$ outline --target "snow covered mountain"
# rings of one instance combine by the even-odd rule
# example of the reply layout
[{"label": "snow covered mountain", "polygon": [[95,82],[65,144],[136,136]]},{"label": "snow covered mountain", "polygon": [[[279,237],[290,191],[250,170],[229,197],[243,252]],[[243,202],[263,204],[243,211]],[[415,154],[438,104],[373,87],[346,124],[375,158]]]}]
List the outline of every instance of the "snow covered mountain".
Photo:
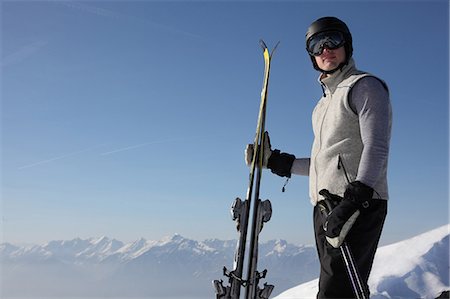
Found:
[{"label": "snow covered mountain", "polygon": [[[450,225],[446,225],[407,240],[379,248],[377,252],[369,281],[371,293],[371,298],[376,299],[399,298],[421,298],[430,299],[438,297],[444,291],[450,289],[449,282],[449,237]],[[315,298],[317,291],[317,287],[318,279],[302,284],[279,295],[274,299],[302,299]]]},{"label": "snow covered mountain", "polygon": [[[151,241],[140,239],[128,244],[107,237],[58,241],[52,241],[45,244],[26,247],[21,247],[6,243],[0,245],[0,255],[2,270],[0,281],[2,288],[2,297],[48,297],[52,296],[103,297],[140,297],[177,296],[181,294],[185,296],[210,298],[214,293],[211,281],[215,279],[224,279],[222,272],[223,265],[231,269],[236,241],[207,240],[200,242],[188,239],[177,234],[158,241]],[[260,245],[260,269],[269,268],[268,282],[276,285],[279,292],[316,277],[318,273],[318,263],[314,247],[293,245],[281,240],[267,242]]]},{"label": "snow covered mountain", "polygon": [[[140,239],[128,244],[107,237],[53,241],[40,245],[22,247],[6,243],[0,245],[1,276],[0,274],[1,298],[22,297],[135,297],[158,298],[165,296],[178,296],[200,298],[210,298],[214,296],[211,281],[215,279],[225,279],[222,274],[223,265],[231,269],[236,241],[208,240],[201,242],[188,239],[176,234],[158,241]],[[441,291],[449,289],[449,224],[408,240],[379,248],[376,257],[370,283],[372,294],[374,299],[399,298],[435,298]],[[314,246],[295,246],[280,239],[260,244],[260,270],[268,269],[267,282],[275,285],[273,296],[279,295],[276,299],[299,298],[314,298],[317,291],[317,279],[319,266]],[[298,286],[280,294],[283,290]]]}]

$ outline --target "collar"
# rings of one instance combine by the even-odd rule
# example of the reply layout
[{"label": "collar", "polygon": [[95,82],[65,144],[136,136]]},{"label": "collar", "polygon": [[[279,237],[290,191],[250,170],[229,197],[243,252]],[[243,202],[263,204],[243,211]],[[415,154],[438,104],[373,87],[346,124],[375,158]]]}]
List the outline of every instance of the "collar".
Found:
[{"label": "collar", "polygon": [[322,78],[323,74],[321,73],[318,79],[319,82],[322,86],[324,93],[324,97],[328,94],[333,94],[335,91],[337,87],[342,81],[350,76],[350,75],[356,71],[356,67],[353,58],[351,58],[348,63],[338,70],[324,78]]}]

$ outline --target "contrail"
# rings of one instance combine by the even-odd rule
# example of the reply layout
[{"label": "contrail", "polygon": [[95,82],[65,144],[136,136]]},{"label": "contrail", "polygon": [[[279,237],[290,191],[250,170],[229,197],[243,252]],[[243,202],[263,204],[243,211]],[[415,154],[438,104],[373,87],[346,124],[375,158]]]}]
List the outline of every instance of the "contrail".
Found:
[{"label": "contrail", "polygon": [[145,146],[153,143],[151,142],[146,142],[148,143],[144,143],[135,145],[122,148],[121,148],[106,152],[99,154],[103,156],[112,154],[129,150],[134,149]]},{"label": "contrail", "polygon": [[19,167],[18,170],[21,170],[37,166],[49,163],[55,161],[59,160],[73,156],[89,151],[90,151],[95,148],[100,147],[98,146],[94,146],[96,147],[92,147],[85,149],[73,152],[59,156],[54,157],[49,159],[43,160],[30,164]]},{"label": "contrail", "polygon": [[58,0],[54,0],[54,2],[66,6],[66,7],[82,11],[87,13],[94,14],[98,16],[113,18],[119,18],[120,16],[121,15],[110,10],[106,9],[96,6],[76,1],[67,0],[63,1]]},{"label": "contrail", "polygon": [[175,142],[183,140],[184,139],[179,138],[177,139],[171,139],[156,141],[143,143],[129,146],[113,150],[99,154],[102,156],[113,154],[120,152],[121,152],[138,148],[149,145],[165,143],[171,142]]},{"label": "contrail", "polygon": [[152,26],[171,33],[176,34],[182,35],[193,38],[204,38],[197,34],[183,30],[178,29],[161,23],[157,23],[150,20],[128,15],[118,12],[92,5],[93,4],[88,4],[84,1],[77,1],[67,0],[63,1],[55,0],[54,1],[65,6],[69,8],[78,10],[83,12],[93,14],[102,17],[126,20]]},{"label": "contrail", "polygon": [[48,42],[41,40],[39,40],[32,43],[26,45],[22,47],[18,50],[4,57],[1,62],[1,66],[4,67],[18,63],[33,55],[34,53],[38,51],[42,48],[46,46]]},{"label": "contrail", "polygon": [[[39,161],[19,167],[18,166],[18,170],[21,170],[53,162],[59,160],[74,156],[86,152],[90,151],[94,149],[105,145],[100,145],[81,150],[69,153],[51,158]],[[185,140],[184,138],[172,138],[174,139],[169,139],[157,141],[147,142],[129,146],[124,147],[101,153],[100,155],[103,156],[109,155],[138,148],[149,145],[165,143],[174,142]]]}]

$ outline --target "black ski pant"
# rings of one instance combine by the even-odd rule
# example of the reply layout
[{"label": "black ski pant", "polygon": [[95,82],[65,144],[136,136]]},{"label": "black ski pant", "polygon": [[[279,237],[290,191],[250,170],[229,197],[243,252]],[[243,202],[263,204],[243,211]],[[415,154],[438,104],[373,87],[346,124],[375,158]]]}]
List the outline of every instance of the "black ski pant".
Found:
[{"label": "black ski pant", "polygon": [[[362,209],[360,214],[347,236],[345,240],[349,246],[352,252],[360,273],[362,282],[367,284],[373,261],[387,213],[387,200],[373,199],[368,208]],[[320,264],[319,291],[317,295],[317,299],[334,298],[355,298],[349,277],[339,248],[332,247],[326,240],[323,228],[324,217],[317,206],[314,207],[314,227],[317,251],[319,256]]]}]

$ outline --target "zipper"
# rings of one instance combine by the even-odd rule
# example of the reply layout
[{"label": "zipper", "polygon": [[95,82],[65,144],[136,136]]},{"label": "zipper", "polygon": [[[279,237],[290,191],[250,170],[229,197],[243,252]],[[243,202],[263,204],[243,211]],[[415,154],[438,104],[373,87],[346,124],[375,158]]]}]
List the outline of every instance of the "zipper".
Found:
[{"label": "zipper", "polygon": [[[340,152],[338,155],[338,164],[337,169],[339,170],[342,168],[344,175],[348,184],[350,184],[350,180],[342,158]],[[362,207],[364,208],[368,208],[369,207],[369,203],[370,202],[366,201],[362,203]],[[377,191],[374,190],[375,193],[380,197]]]},{"label": "zipper", "polygon": [[327,100],[327,102],[323,101],[321,105],[326,105],[320,121],[320,126],[318,131],[319,133],[319,138],[318,147],[315,155],[310,163],[314,163],[315,177],[315,194],[318,194],[318,176],[317,165],[315,162],[318,155],[320,154],[322,146],[322,132],[323,126],[332,98],[331,93],[329,99],[323,98]]},{"label": "zipper", "polygon": [[341,153],[339,153],[338,156],[338,162],[337,169],[340,170],[342,168],[344,175],[348,184],[352,183],[351,182],[344,164],[343,160],[341,156]]}]

